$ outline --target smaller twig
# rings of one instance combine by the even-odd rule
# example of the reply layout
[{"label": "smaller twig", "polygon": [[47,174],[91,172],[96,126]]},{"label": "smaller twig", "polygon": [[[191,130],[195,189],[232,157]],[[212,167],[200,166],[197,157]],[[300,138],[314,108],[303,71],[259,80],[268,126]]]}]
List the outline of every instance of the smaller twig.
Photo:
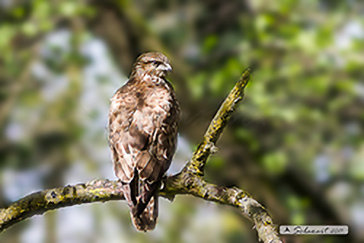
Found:
[{"label": "smaller twig", "polygon": [[34,58],[30,60],[29,60],[27,64],[25,66],[17,81],[13,80],[13,84],[11,85],[7,99],[2,105],[0,111],[0,128],[4,125],[9,114],[11,112],[14,105],[17,100],[19,95],[25,86],[25,82],[28,80],[31,73],[31,66],[33,65],[34,59]]},{"label": "smaller twig", "polygon": [[184,169],[192,173],[202,176],[204,175],[204,167],[206,163],[207,159],[212,152],[216,151],[216,143],[235,109],[239,101],[243,98],[244,94],[244,90],[250,79],[250,70],[248,67],[243,73],[240,79],[236,84],[220,107],[210,124],[204,136],[203,140],[195,151],[190,161],[186,165]]}]

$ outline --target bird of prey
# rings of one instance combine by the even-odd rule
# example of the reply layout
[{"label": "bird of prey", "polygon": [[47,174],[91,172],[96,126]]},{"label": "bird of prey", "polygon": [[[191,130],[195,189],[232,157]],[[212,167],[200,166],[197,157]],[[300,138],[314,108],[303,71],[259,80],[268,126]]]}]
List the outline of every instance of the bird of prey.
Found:
[{"label": "bird of prey", "polygon": [[161,185],[161,179],[170,166],[176,148],[178,127],[180,116],[180,107],[173,88],[165,77],[172,69],[168,57],[158,52],[148,52],[139,56],[134,63],[127,83],[116,91],[111,100],[108,125],[109,141],[115,173],[122,183],[124,195],[131,212],[131,218],[136,229],[144,232],[154,229],[158,215],[158,192]]}]

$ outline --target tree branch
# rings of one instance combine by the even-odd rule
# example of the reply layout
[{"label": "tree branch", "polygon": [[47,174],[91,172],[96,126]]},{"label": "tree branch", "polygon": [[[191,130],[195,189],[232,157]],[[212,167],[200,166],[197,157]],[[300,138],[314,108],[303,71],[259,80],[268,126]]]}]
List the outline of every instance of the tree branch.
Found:
[{"label": "tree branch", "polygon": [[[207,200],[219,203],[225,205],[229,205],[239,209],[243,215],[252,221],[257,231],[260,240],[271,243],[282,242],[279,238],[276,227],[273,225],[272,218],[264,207],[243,190],[235,187],[231,188],[222,187],[206,182],[203,178],[203,169],[210,154],[216,152],[216,143],[238,103],[243,97],[245,88],[250,78],[250,69],[247,69],[223,103],[210,124],[206,132],[202,141],[194,153],[190,161],[185,166],[180,173],[164,179],[160,195],[169,199],[173,199],[175,195],[182,194],[187,194]],[[73,186],[68,186],[37,192],[27,196],[13,203],[6,208],[0,209],[0,232],[20,221],[38,214],[42,214],[49,210],[86,203],[99,202],[104,202],[112,200],[123,200],[124,198],[120,182],[116,181],[102,180],[96,180],[86,183]]]},{"label": "tree branch", "polygon": [[220,107],[204,135],[203,140],[199,145],[197,149],[194,153],[191,159],[183,169],[192,172],[190,173],[196,174],[202,176],[204,175],[204,167],[208,158],[211,153],[215,153],[217,149],[215,145],[221,134],[232,114],[237,106],[238,102],[243,98],[244,94],[244,90],[250,79],[250,70],[248,67],[243,73],[240,79],[236,84]]},{"label": "tree branch", "polygon": [[124,198],[121,188],[121,183],[117,181],[99,180],[95,180],[89,182],[72,186],[68,186],[45,190],[31,194],[13,203],[6,208],[0,209],[0,232],[13,225],[14,224],[32,216],[42,214],[48,211],[64,207],[87,203],[98,202],[103,202],[113,200],[123,200]]},{"label": "tree branch", "polygon": [[165,187],[161,190],[160,195],[169,198],[173,195],[182,194],[187,194],[204,199],[204,200],[216,202],[220,204],[232,206],[239,209],[243,214],[244,216],[252,221],[258,233],[259,239],[265,243],[275,243],[282,242],[278,235],[277,229],[273,224],[272,218],[263,206],[249,195],[249,193],[241,189],[235,187],[233,188],[221,187],[207,182],[200,176],[187,172],[182,172],[165,180],[164,179]]}]

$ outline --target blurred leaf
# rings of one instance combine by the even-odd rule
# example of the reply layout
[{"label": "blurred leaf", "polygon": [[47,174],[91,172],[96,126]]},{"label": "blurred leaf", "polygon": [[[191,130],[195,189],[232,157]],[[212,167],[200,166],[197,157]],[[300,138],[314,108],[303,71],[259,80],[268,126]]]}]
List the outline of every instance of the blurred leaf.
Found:
[{"label": "blurred leaf", "polygon": [[0,50],[9,48],[12,38],[15,36],[16,30],[14,27],[15,26],[7,25],[1,25],[0,28]]},{"label": "blurred leaf", "polygon": [[26,22],[22,27],[23,33],[29,37],[31,37],[35,36],[38,32],[38,27],[35,23],[31,22]]},{"label": "blurred leaf", "polygon": [[73,1],[66,1],[62,3],[60,7],[60,12],[64,15],[68,17],[70,17],[76,14],[77,14],[78,10],[78,3]]},{"label": "blurred leaf", "polygon": [[218,41],[218,37],[214,35],[209,35],[211,36],[208,36],[205,40],[203,44],[203,50],[202,48],[203,53],[207,54],[208,53],[215,47]]},{"label": "blurred leaf", "polygon": [[275,174],[280,174],[284,172],[288,163],[288,160],[285,153],[281,152],[278,151],[278,152],[271,153],[266,155],[262,158],[263,165],[266,170],[270,173]]},{"label": "blurred leaf", "polygon": [[361,181],[362,183],[364,180],[364,162],[363,164],[364,158],[364,144],[361,144],[358,151],[360,152],[355,156],[350,164],[349,171],[350,175],[357,180]]}]

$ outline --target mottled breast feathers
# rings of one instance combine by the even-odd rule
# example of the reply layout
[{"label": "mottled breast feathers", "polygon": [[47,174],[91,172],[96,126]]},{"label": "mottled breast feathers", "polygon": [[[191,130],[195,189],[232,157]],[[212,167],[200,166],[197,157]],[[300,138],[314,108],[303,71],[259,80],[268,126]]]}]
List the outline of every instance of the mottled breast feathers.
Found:
[{"label": "mottled breast feathers", "polygon": [[143,83],[139,86],[133,85],[133,79],[117,91],[112,100],[109,117],[109,129],[110,135],[109,140],[113,147],[115,153],[113,159],[117,168],[117,176],[124,182],[130,182],[134,175],[134,168],[136,168],[140,174],[140,178],[152,182],[159,179],[160,173],[163,175],[165,171],[169,166],[176,147],[176,140],[179,112],[178,104],[175,98],[171,93],[169,84],[162,85],[148,86]]},{"label": "mottled breast feathers", "polygon": [[176,149],[178,124],[180,116],[180,109],[172,86],[164,77],[171,69],[168,59],[163,54],[154,52],[142,54],[134,63],[129,81],[117,91],[112,98],[109,113],[109,143],[116,176],[123,182],[125,197],[131,210],[134,224],[138,230],[146,231],[155,228],[157,213],[151,209],[151,205],[147,206],[152,196],[154,204],[158,199],[156,194],[159,188],[159,182],[169,167]]}]

